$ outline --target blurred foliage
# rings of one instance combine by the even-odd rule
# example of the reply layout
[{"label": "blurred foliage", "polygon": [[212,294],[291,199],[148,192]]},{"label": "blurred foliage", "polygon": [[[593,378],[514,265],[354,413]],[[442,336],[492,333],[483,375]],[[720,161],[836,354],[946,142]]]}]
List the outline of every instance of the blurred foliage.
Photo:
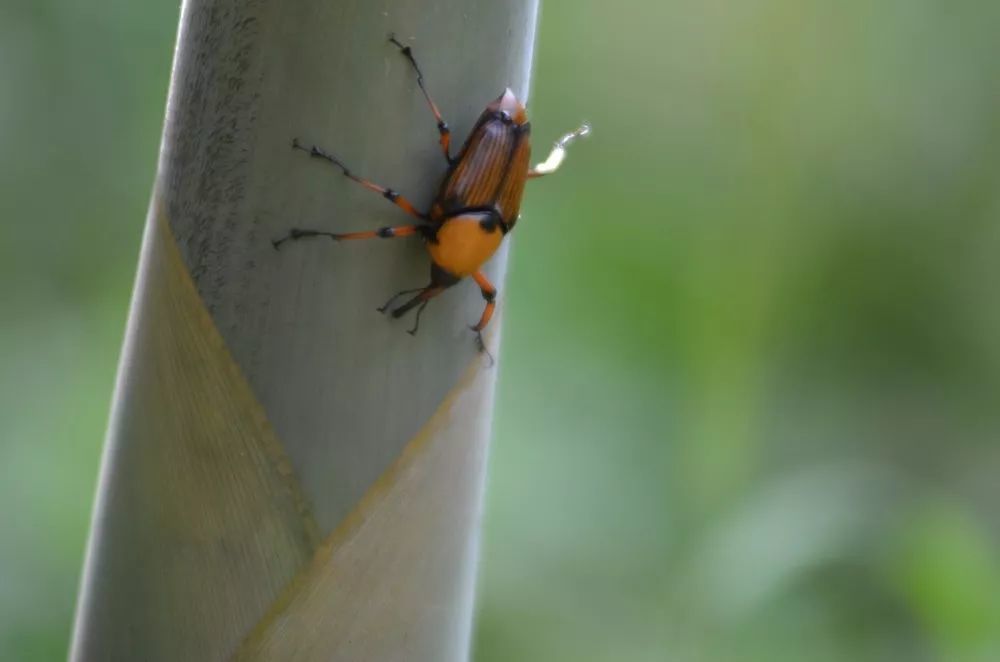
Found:
[{"label": "blurred foliage", "polygon": [[[1000,275],[1000,89],[996,84],[1000,6],[997,2],[756,0],[740,3],[637,0],[621,4],[582,0],[543,7],[532,114],[538,149],[585,118],[596,127],[558,175],[531,184],[504,294],[504,353],[484,543],[474,659],[495,661],[716,660],[871,660],[983,662],[1000,658],[1000,480],[1000,312],[992,290]],[[17,0],[0,6],[0,261],[4,311],[0,334],[0,519],[0,660],[50,660],[64,657],[103,434],[159,136],[177,14],[176,2]]]}]

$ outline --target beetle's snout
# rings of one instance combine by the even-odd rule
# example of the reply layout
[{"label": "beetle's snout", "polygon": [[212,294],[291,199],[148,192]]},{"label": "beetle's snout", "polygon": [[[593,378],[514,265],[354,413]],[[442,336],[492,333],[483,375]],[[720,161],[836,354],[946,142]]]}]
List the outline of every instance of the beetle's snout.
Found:
[{"label": "beetle's snout", "polygon": [[513,120],[517,124],[523,124],[527,121],[527,117],[525,107],[517,98],[509,86],[497,99],[488,106],[488,110],[495,112],[506,112]]},{"label": "beetle's snout", "polygon": [[511,88],[507,87],[501,95],[497,99],[498,104],[502,106],[506,106],[515,105],[519,103],[514,93]]}]

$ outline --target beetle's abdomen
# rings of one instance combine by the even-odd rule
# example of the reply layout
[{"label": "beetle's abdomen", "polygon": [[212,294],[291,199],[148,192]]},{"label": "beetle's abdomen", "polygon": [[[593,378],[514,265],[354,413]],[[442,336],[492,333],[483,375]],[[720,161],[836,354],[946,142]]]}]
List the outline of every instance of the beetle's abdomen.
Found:
[{"label": "beetle's abdomen", "polygon": [[460,153],[456,164],[443,183],[437,200],[440,207],[434,210],[443,218],[470,209],[489,209],[495,207],[508,227],[515,222],[519,210],[530,159],[530,125],[516,123],[488,111],[482,117]]},{"label": "beetle's abdomen", "polygon": [[503,233],[496,225],[486,230],[481,223],[490,219],[489,213],[472,213],[448,218],[438,229],[435,241],[427,243],[427,248],[432,260],[436,265],[455,277],[460,278],[473,274],[490,258],[500,245],[503,239]]}]

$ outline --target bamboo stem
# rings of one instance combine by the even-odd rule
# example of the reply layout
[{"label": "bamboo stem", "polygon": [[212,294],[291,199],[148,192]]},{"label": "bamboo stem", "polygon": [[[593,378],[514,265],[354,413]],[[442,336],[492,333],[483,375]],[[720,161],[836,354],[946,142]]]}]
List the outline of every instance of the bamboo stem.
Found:
[{"label": "bamboo stem", "polygon": [[[293,226],[353,231],[406,222],[398,209],[291,148],[292,138],[322,145],[366,177],[403,192],[418,205],[427,205],[444,170],[435,127],[409,64],[385,38],[390,31],[414,48],[431,94],[460,141],[484,105],[507,86],[526,97],[538,0],[388,0],[374,4],[326,0],[186,0],[183,8],[160,160],[116,391],[71,653],[72,660],[159,660],[240,659],[366,659],[458,660],[467,657],[478,515],[496,369],[486,370],[466,326],[478,317],[481,299],[473,285],[461,284],[431,304],[415,338],[405,333],[406,322],[383,318],[374,309],[393,292],[427,282],[427,259],[417,240],[357,242],[301,241],[274,251],[270,242]],[[490,264],[492,282],[503,283],[504,252]],[[281,634],[270,628],[274,618],[300,624]],[[320,630],[309,619],[346,626]]]}]

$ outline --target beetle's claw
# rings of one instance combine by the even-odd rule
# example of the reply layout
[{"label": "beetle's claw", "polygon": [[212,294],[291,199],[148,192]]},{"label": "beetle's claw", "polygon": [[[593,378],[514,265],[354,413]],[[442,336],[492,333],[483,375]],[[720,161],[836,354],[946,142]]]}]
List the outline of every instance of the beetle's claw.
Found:
[{"label": "beetle's claw", "polygon": [[481,331],[475,326],[470,326],[469,328],[476,333],[476,342],[477,350],[482,354],[486,354],[489,360],[489,364],[488,367],[493,367],[495,364],[495,359],[487,348]]}]

